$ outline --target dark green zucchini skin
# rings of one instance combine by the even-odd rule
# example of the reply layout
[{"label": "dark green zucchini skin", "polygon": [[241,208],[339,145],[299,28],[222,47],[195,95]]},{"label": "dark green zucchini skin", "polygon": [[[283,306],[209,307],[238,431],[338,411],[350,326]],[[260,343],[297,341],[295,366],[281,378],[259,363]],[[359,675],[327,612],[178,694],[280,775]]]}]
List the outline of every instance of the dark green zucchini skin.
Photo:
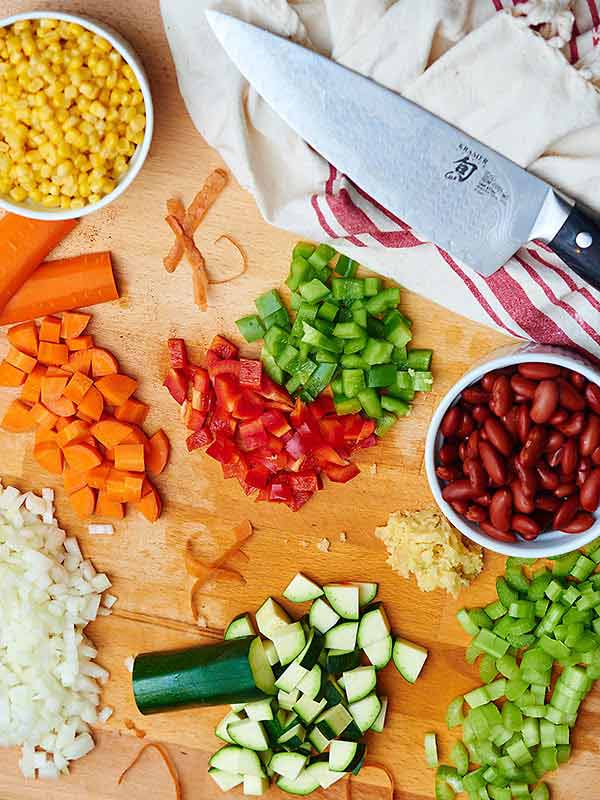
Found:
[{"label": "dark green zucchini skin", "polygon": [[250,702],[267,696],[255,684],[248,657],[251,644],[256,637],[250,636],[218,643],[177,650],[139,654],[135,659],[132,678],[134,697],[139,711],[145,715],[183,708]]}]

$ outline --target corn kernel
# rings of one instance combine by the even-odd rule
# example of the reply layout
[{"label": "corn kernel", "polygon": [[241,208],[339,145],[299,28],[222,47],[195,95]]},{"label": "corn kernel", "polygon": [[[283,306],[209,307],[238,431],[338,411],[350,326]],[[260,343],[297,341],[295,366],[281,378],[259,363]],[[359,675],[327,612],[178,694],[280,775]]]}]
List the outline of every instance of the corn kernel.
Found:
[{"label": "corn kernel", "polygon": [[87,98],[91,100],[95,99],[99,91],[97,86],[87,81],[83,81],[79,87],[79,91]]},{"label": "corn kernel", "polygon": [[59,198],[55,196],[48,195],[42,198],[41,204],[45,207],[51,208],[55,208],[59,206]]},{"label": "corn kernel", "polygon": [[93,101],[90,106],[90,112],[95,116],[100,119],[104,119],[106,117],[107,111],[106,107],[98,101]]},{"label": "corn kernel", "polygon": [[144,131],[146,123],[145,115],[137,114],[130,122],[130,127],[134,134]]},{"label": "corn kernel", "polygon": [[20,186],[16,186],[10,190],[9,194],[12,200],[18,203],[24,202],[27,198],[27,193],[25,189]]},{"label": "corn kernel", "polygon": [[29,194],[29,198],[32,202],[37,203],[41,203],[43,196],[42,192],[38,189],[32,189]]},{"label": "corn kernel", "polygon": [[123,62],[123,58],[116,50],[112,49],[108,54],[108,58],[111,63],[113,67],[119,67]]},{"label": "corn kernel", "polygon": [[97,194],[91,194],[88,199],[89,204],[94,204],[100,201],[101,199],[101,195]]}]

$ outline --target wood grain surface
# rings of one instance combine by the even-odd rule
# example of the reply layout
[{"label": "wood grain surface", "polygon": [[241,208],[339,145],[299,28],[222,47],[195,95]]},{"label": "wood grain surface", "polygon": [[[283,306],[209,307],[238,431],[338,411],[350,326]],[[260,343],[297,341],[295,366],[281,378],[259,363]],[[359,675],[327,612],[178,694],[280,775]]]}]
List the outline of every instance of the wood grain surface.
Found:
[{"label": "wood grain surface", "polygon": [[[131,188],[112,206],[84,220],[55,255],[111,249],[122,299],[95,309],[92,331],[98,342],[114,351],[126,371],[140,379],[139,397],[153,407],[145,427],[150,431],[163,426],[172,440],[172,459],[158,482],[166,512],[154,526],[132,511],[111,537],[90,537],[84,524],[75,518],[57,481],[40,471],[32,457],[32,436],[0,433],[1,471],[3,481],[36,491],[47,485],[57,488],[57,515],[65,528],[79,537],[86,556],[111,577],[119,600],[112,616],[89,625],[88,632],[99,648],[99,661],[112,672],[102,700],[116,709],[108,723],[96,729],[97,749],[73,767],[70,776],[51,783],[25,781],[18,772],[16,751],[0,749],[0,797],[4,800],[83,798],[90,800],[168,800],[175,794],[158,756],[150,751],[121,787],[116,780],[141,745],[124,724],[130,719],[152,739],[166,743],[182,775],[185,800],[209,800],[223,795],[206,775],[207,758],[220,745],[212,730],[225,710],[217,708],[143,717],[136,712],[124,658],[135,653],[219,639],[228,620],[241,611],[255,609],[267,594],[278,595],[298,569],[323,582],[340,579],[377,580],[395,631],[431,649],[422,679],[412,688],[390,667],[382,674],[382,684],[391,701],[385,736],[369,736],[370,757],[387,765],[394,773],[397,799],[420,800],[433,797],[433,776],[423,763],[422,738],[429,729],[441,733],[441,757],[446,759],[452,742],[443,725],[447,702],[476,683],[476,671],[463,660],[466,638],[453,617],[458,607],[489,602],[504,559],[488,554],[484,573],[457,602],[442,593],[420,594],[414,583],[395,576],[385,562],[385,551],[372,532],[394,510],[419,508],[432,504],[423,468],[423,441],[428,422],[438,399],[474,360],[507,340],[501,335],[468,321],[405,291],[402,309],[414,319],[415,344],[434,347],[435,392],[420,396],[410,417],[398,424],[381,445],[362,454],[363,473],[348,486],[331,486],[296,514],[245,498],[235,481],[223,481],[219,466],[199,451],[189,457],[175,405],[161,385],[166,366],[165,340],[172,335],[184,336],[199,354],[216,331],[236,338],[235,319],[250,310],[252,297],[283,281],[294,237],[267,225],[259,216],[251,196],[231,181],[196,236],[213,276],[236,273],[239,259],[226,242],[214,243],[219,234],[229,233],[242,243],[249,255],[249,272],[234,283],[210,288],[210,312],[201,315],[194,307],[189,273],[184,265],[172,276],[163,271],[161,260],[172,239],[163,221],[165,198],[177,192],[188,202],[211,169],[222,163],[196,132],[181,99],[156,0],[61,2],[38,0],[0,0],[0,15],[46,7],[85,13],[115,26],[141,53],[150,77],[155,102],[156,132],[147,163]],[[203,631],[194,624],[189,607],[190,582],[183,569],[183,549],[190,536],[201,553],[218,553],[231,541],[231,528],[243,518],[251,519],[256,531],[238,564],[246,580],[244,587],[208,586],[201,606],[210,627]],[[574,757],[552,780],[554,800],[597,796],[600,771],[597,761],[600,694],[596,691],[587,699],[575,737]],[[368,800],[390,797],[387,779],[377,770],[365,769],[354,783],[353,797]],[[326,793],[331,798],[345,797],[345,780]],[[0,414],[13,396],[12,390],[1,390]],[[331,542],[330,553],[321,553],[316,545],[323,536]],[[5,350],[5,332],[0,333],[0,350]],[[418,250],[408,256],[418,266]]]}]

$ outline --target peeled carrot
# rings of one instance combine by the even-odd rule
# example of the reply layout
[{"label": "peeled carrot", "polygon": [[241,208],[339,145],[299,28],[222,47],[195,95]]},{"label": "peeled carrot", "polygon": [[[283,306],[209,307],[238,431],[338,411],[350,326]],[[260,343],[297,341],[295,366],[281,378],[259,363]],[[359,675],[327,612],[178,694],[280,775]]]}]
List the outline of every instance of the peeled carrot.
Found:
[{"label": "peeled carrot", "polygon": [[103,445],[107,448],[112,448],[121,443],[131,433],[131,426],[110,418],[96,423],[91,429],[91,434]]},{"label": "peeled carrot", "polygon": [[105,486],[107,495],[112,499],[121,501],[125,501],[125,486],[124,481],[125,473],[119,471],[113,468],[111,468],[107,477]]},{"label": "peeled carrot", "polygon": [[148,440],[142,429],[135,425],[131,425],[131,430],[127,437],[123,440],[122,444],[141,444],[146,448],[148,444]]},{"label": "peeled carrot", "polygon": [[124,485],[124,497],[127,502],[139,502],[142,498],[142,491],[145,478],[143,474],[141,474],[130,472],[125,472],[123,481]]},{"label": "peeled carrot", "polygon": [[63,416],[57,419],[55,426],[56,429],[59,433],[72,422],[71,418]]},{"label": "peeled carrot", "polygon": [[42,363],[49,365],[61,365],[68,361],[69,356],[67,346],[64,344],[58,344],[44,341],[40,341],[38,352],[38,360]]},{"label": "peeled carrot", "polygon": [[77,220],[51,221],[36,220],[8,213],[0,220],[0,308],[4,308],[9,301],[30,277],[43,260],[77,224]]},{"label": "peeled carrot", "polygon": [[95,491],[88,486],[86,486],[71,494],[69,498],[71,504],[75,512],[80,518],[84,519],[91,516],[94,512],[96,502]]},{"label": "peeled carrot", "polygon": [[59,433],[57,438],[57,442],[60,447],[64,447],[68,445],[85,439],[89,436],[90,426],[85,422],[81,420],[74,420],[66,425]]},{"label": "peeled carrot", "polygon": [[59,417],[70,417],[75,414],[76,408],[73,402],[64,396],[53,400],[48,400],[45,404],[47,408]]},{"label": "peeled carrot", "polygon": [[161,428],[149,440],[146,456],[146,466],[149,472],[155,476],[161,474],[165,467],[168,461],[170,450],[170,445],[168,437]]},{"label": "peeled carrot", "polygon": [[57,376],[59,377],[44,375],[41,380],[41,397],[42,403],[47,404],[48,401],[56,400],[62,396],[67,385],[68,381],[68,377]]},{"label": "peeled carrot", "polygon": [[46,376],[51,377],[63,377],[69,379],[69,373],[61,367],[56,365],[50,365],[46,367]]},{"label": "peeled carrot", "polygon": [[26,381],[27,376],[25,372],[11,364],[7,360],[3,360],[0,364],[0,386],[5,387],[17,387],[23,385]]},{"label": "peeled carrot", "polygon": [[35,322],[26,322],[10,328],[7,333],[8,340],[15,348],[33,357],[37,357],[38,347],[38,331]]},{"label": "peeled carrot", "polygon": [[59,344],[61,337],[61,319],[57,317],[49,315],[42,318],[39,334],[40,341],[55,343]]},{"label": "peeled carrot", "polygon": [[138,384],[136,380],[125,375],[118,374],[107,375],[98,379],[95,383],[96,388],[100,391],[109,405],[120,406],[136,391]]},{"label": "peeled carrot", "polygon": [[89,335],[84,335],[65,340],[69,351],[79,351],[89,349],[93,347],[94,343],[93,336]]},{"label": "peeled carrot", "polygon": [[91,350],[76,351],[70,355],[67,363],[62,365],[64,369],[70,372],[80,372],[86,375],[89,375],[91,368]]},{"label": "peeled carrot", "polygon": [[61,450],[57,443],[49,441],[47,442],[39,443],[34,446],[33,454],[38,464],[52,474],[62,474],[63,468],[63,455]]},{"label": "peeled carrot", "polygon": [[63,476],[63,485],[67,494],[71,494],[83,488],[87,485],[86,476],[73,470],[68,464],[64,464],[62,476]]},{"label": "peeled carrot", "polygon": [[30,413],[30,409],[19,400],[14,400],[8,407],[0,426],[3,429],[10,432],[19,433],[33,430],[36,424]]},{"label": "peeled carrot", "polygon": [[77,404],[81,403],[89,390],[93,386],[93,381],[86,375],[79,372],[75,372],[68,382],[63,392],[64,396],[71,400]]},{"label": "peeled carrot", "polygon": [[46,366],[39,364],[37,364],[33,371],[28,375],[21,392],[20,399],[25,402],[36,403],[39,401],[41,392],[41,381],[46,372]]},{"label": "peeled carrot", "polygon": [[144,449],[144,444],[121,444],[116,446],[114,451],[115,455],[115,468],[119,470],[138,472],[144,472],[145,468]]},{"label": "peeled carrot", "polygon": [[96,378],[118,373],[118,363],[115,357],[108,351],[102,348],[93,347],[91,351],[92,374]]},{"label": "peeled carrot", "polygon": [[104,407],[104,399],[102,395],[95,386],[91,386],[79,404],[77,412],[81,417],[97,422],[101,419]]},{"label": "peeled carrot", "polygon": [[81,312],[72,312],[68,311],[62,314],[61,329],[60,334],[61,338],[67,340],[76,338],[81,336],[91,319],[91,315]]},{"label": "peeled carrot", "polygon": [[131,398],[121,405],[115,408],[114,415],[116,419],[125,422],[129,422],[138,425],[143,424],[149,412],[149,407],[145,404],[135,399]]},{"label": "peeled carrot", "polygon": [[87,472],[102,463],[102,458],[97,448],[91,445],[84,443],[77,443],[66,446],[63,450],[66,461],[71,468],[79,472]]},{"label": "peeled carrot", "polygon": [[38,426],[38,431],[40,428],[50,429],[54,427],[58,421],[58,416],[52,412],[41,403],[37,403],[31,408],[30,413],[35,422]]},{"label": "peeled carrot", "polygon": [[124,515],[124,504],[109,497],[107,493],[103,491],[99,491],[96,503],[95,515],[119,519],[123,519]]},{"label": "peeled carrot", "polygon": [[93,488],[100,489],[105,489],[109,474],[112,470],[112,464],[105,461],[101,464],[88,471],[85,475],[87,484]]},{"label": "peeled carrot", "polygon": [[160,516],[162,509],[162,505],[160,497],[155,487],[150,484],[150,491],[142,497],[139,501],[135,503],[135,508],[142,513],[149,522],[154,523]]},{"label": "peeled carrot", "polygon": [[37,317],[118,299],[118,293],[113,274],[110,253],[102,252],[42,263],[0,311],[0,325],[15,323],[33,319]]},{"label": "peeled carrot", "polygon": [[56,442],[57,432],[51,429],[46,427],[38,426],[35,432],[35,444],[43,442],[51,441]]},{"label": "peeled carrot", "polygon": [[22,352],[11,346],[6,356],[5,360],[13,366],[28,374],[32,372],[37,363],[35,358],[27,354]]}]

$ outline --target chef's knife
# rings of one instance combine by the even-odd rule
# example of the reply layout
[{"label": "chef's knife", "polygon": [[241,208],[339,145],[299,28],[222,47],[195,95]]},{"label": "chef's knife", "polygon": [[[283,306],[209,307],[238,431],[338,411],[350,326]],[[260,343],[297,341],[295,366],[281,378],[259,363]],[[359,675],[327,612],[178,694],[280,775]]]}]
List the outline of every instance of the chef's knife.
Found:
[{"label": "chef's knife", "polygon": [[316,151],[386,208],[406,221],[415,231],[486,277],[502,266],[521,246],[535,238],[545,242],[576,272],[596,288],[600,288],[600,229],[583,208],[504,156],[393,91],[302,46],[220,12],[207,11],[208,22],[231,59],[266,102]]}]

